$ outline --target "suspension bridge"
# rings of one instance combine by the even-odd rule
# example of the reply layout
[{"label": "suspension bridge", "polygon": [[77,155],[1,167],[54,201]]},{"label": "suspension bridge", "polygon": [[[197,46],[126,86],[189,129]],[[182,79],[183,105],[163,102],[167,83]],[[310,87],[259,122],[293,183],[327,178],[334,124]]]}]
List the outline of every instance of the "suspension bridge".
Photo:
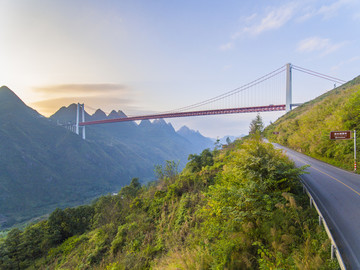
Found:
[{"label": "suspension bridge", "polygon": [[[77,110],[76,121],[75,125],[70,128],[78,134],[81,126],[82,130],[82,136],[85,140],[85,126],[91,125],[111,123],[131,121],[159,119],[169,118],[188,117],[212,115],[258,112],[290,111],[294,107],[301,104],[292,103],[292,72],[295,70],[313,76],[330,81],[336,84],[344,84],[346,81],[307,69],[289,63],[249,83],[227,92],[209,99],[170,111],[156,114],[134,116],[100,120],[94,121],[85,121],[84,116],[84,104],[77,104]],[[82,122],[79,115],[82,109]]]}]

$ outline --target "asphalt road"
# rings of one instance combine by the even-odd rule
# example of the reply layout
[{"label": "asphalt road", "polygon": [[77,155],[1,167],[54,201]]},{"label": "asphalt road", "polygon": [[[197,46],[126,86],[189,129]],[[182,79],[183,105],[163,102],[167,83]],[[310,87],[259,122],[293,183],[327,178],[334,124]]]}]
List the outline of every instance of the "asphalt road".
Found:
[{"label": "asphalt road", "polygon": [[307,168],[308,174],[302,175],[302,178],[308,188],[325,219],[328,225],[338,247],[347,269],[360,269],[360,176],[350,172],[346,171],[309,157],[280,145],[274,144],[277,148],[285,150],[287,155],[295,162],[296,166],[310,165],[311,167]]}]

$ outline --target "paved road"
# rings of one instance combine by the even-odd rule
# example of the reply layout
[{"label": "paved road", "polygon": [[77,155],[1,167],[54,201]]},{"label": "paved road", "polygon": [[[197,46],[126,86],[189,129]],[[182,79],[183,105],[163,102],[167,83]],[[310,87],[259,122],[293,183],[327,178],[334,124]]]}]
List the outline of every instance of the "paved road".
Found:
[{"label": "paved road", "polygon": [[288,156],[295,162],[296,166],[302,166],[307,164],[311,166],[306,170],[310,173],[302,176],[303,181],[304,181],[323,215],[337,244],[347,269],[360,269],[360,176],[350,172],[337,168],[299,153],[277,144],[273,144],[277,147],[285,150]]}]

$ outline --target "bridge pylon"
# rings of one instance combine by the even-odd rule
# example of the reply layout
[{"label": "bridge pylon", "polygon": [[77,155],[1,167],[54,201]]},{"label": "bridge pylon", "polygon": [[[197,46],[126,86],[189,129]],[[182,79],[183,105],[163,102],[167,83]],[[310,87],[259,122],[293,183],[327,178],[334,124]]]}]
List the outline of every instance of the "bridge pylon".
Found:
[{"label": "bridge pylon", "polygon": [[81,104],[77,103],[76,117],[75,130],[76,134],[79,135],[79,105]]},{"label": "bridge pylon", "polygon": [[291,63],[287,63],[286,66],[286,112],[289,112],[292,108],[291,109],[292,105],[292,67]]},{"label": "bridge pylon", "polygon": [[[85,115],[84,104],[77,103],[76,117],[75,130],[76,134],[79,135],[79,118],[80,120],[79,114],[80,108],[82,111],[82,122],[85,122]],[[86,138],[85,133],[85,126],[82,126],[82,137],[85,141]]]}]

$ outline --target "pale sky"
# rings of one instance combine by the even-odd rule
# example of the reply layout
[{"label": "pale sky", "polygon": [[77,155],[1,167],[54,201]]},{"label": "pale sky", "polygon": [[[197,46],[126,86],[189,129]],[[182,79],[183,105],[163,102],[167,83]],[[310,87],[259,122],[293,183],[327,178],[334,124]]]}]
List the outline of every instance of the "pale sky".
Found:
[{"label": "pale sky", "polygon": [[[77,102],[85,103],[85,107],[90,114],[98,107],[108,113],[113,109],[122,110],[129,115],[166,111],[178,108],[216,96],[245,84],[289,63],[345,80],[350,80],[359,75],[360,57],[360,0],[305,0],[297,1],[261,0],[257,1],[181,0],[126,0],[109,1],[81,0],[0,0],[0,85],[8,85],[26,104],[48,117],[61,107]],[[256,114],[239,114],[227,116],[169,119],[176,129],[185,124],[207,136],[212,137],[247,134],[249,124]],[[293,103],[307,101],[333,88],[332,83],[293,72]],[[274,121],[284,113],[261,113],[265,122]]]}]

